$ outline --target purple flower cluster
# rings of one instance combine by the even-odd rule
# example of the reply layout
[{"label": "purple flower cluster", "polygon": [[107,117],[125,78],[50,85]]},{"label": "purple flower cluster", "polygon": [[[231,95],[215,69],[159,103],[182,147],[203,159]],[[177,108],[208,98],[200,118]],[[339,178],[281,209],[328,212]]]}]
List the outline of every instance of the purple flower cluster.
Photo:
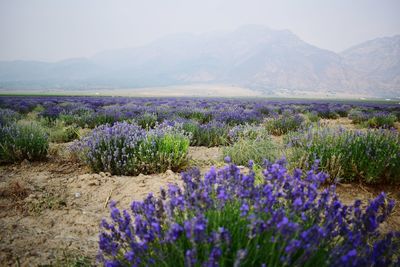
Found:
[{"label": "purple flower cluster", "polygon": [[13,123],[8,125],[0,125],[0,163],[5,162],[17,162],[26,159],[30,161],[35,161],[42,160],[46,158],[49,146],[48,136],[39,125],[33,124],[19,124]]},{"label": "purple flower cluster", "polygon": [[19,113],[13,110],[7,108],[5,109],[0,108],[0,126],[9,124],[14,122],[18,120],[20,117]]},{"label": "purple flower cluster", "polygon": [[398,184],[400,180],[400,135],[398,131],[390,131],[382,129],[371,129],[367,131],[355,131],[342,128],[311,127],[301,132],[292,133],[287,136],[287,145],[296,151],[292,154],[293,158],[290,158],[290,162],[301,162],[306,164],[311,164],[318,159],[321,164],[321,168],[330,174],[334,179],[339,178],[345,181],[352,181],[357,179],[365,183],[389,183]]},{"label": "purple flower cluster", "polygon": [[136,119],[153,124],[155,119],[159,122],[166,120],[175,120],[177,116],[186,119],[192,119],[204,124],[213,120],[230,125],[235,125],[249,123],[258,123],[271,116],[287,112],[295,114],[304,113],[313,111],[323,118],[334,118],[347,115],[351,109],[358,108],[373,113],[380,112],[395,113],[399,114],[399,104],[391,102],[387,103],[326,101],[293,100],[242,99],[200,98],[139,98],[117,97],[63,97],[0,97],[0,108],[8,108],[23,113],[27,113],[39,105],[44,108],[42,116],[53,119],[67,115],[75,118],[74,123],[82,126],[87,125],[92,128],[101,124],[112,123],[119,121]]},{"label": "purple flower cluster", "polygon": [[135,161],[139,143],[142,142],[146,135],[146,131],[136,125],[123,122],[121,123],[116,123],[112,126],[106,125],[102,125],[94,129],[91,134],[85,137],[81,140],[75,143],[74,151],[75,150],[82,154],[86,163],[90,165],[94,171],[107,171],[116,174],[126,174],[134,172],[136,163]]},{"label": "purple flower cluster", "polygon": [[284,114],[276,116],[267,120],[265,124],[266,128],[271,134],[276,135],[281,135],[286,134],[289,132],[299,130],[302,125],[304,118],[298,114],[294,114],[290,112],[285,112]]},{"label": "purple flower cluster", "polygon": [[90,134],[81,140],[76,142],[73,149],[79,153],[87,164],[95,171],[106,171],[115,174],[123,174],[128,175],[132,174],[162,172],[169,168],[172,169],[180,168],[185,162],[187,158],[187,152],[189,144],[189,138],[178,129],[165,123],[150,131],[146,131],[136,124],[132,124],[125,122],[118,122],[111,126],[107,124],[99,126],[93,130]]},{"label": "purple flower cluster", "polygon": [[272,164],[266,163],[263,172],[264,180],[260,183],[255,183],[255,174],[251,168],[248,174],[240,172],[239,168],[231,164],[219,170],[212,168],[202,179],[199,171],[195,169],[182,174],[183,188],[170,184],[167,190],[161,189],[159,199],[150,194],[144,201],[133,201],[129,210],[120,211],[114,202],[111,206],[111,221],[102,220],[99,244],[99,261],[106,266],[398,266],[400,259],[398,252],[400,248],[400,233],[379,234],[379,225],[386,220],[394,206],[394,201],[388,200],[383,192],[364,208],[358,199],[351,207],[342,204],[335,192],[335,186],[320,188],[327,177],[324,173],[316,173],[315,169],[305,172],[297,169],[291,174],[286,170],[284,159]]},{"label": "purple flower cluster", "polygon": [[377,110],[379,111],[365,109],[361,109],[357,108],[359,109],[353,109],[349,112],[348,116],[353,122],[354,123],[359,124],[363,124],[363,122],[367,126],[371,128],[389,128],[393,127],[395,122],[396,122],[397,118],[394,112],[393,111],[383,110]]}]

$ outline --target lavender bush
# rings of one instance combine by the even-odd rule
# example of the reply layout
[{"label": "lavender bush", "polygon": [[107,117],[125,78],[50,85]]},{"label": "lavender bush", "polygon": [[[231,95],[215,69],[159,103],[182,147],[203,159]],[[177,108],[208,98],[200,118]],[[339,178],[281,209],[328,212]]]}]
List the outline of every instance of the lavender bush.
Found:
[{"label": "lavender bush", "polygon": [[79,138],[79,128],[75,125],[72,124],[67,126],[64,121],[60,120],[61,119],[56,119],[53,123],[49,125],[45,128],[51,142],[61,143],[65,142],[69,142]]},{"label": "lavender bush", "polygon": [[86,163],[95,171],[107,171],[114,174],[136,175],[140,173],[149,173],[162,172],[168,169],[177,170],[184,166],[187,161],[187,154],[189,143],[189,138],[172,127],[160,127],[150,131],[146,131],[136,124],[123,123],[116,123],[112,126],[108,125],[103,125],[94,129],[92,133],[81,140],[76,144],[75,149],[81,156]]},{"label": "lavender bush", "polygon": [[157,115],[153,113],[145,113],[136,118],[137,123],[144,129],[150,129],[155,127],[157,123]]},{"label": "lavender bush", "polygon": [[5,109],[0,108],[0,126],[3,125],[10,124],[15,122],[21,117],[19,113],[13,110],[7,108]]},{"label": "lavender bush", "polygon": [[[185,119],[194,120],[200,124],[206,124],[213,121],[221,122],[231,126],[242,124],[260,123],[266,118],[275,114],[281,115],[287,112],[294,114],[313,112],[324,118],[336,118],[340,116],[346,116],[351,109],[357,108],[369,113],[382,112],[400,115],[398,102],[378,102],[314,100],[291,100],[251,99],[203,98],[143,98],[121,97],[106,97],[40,96],[34,97],[8,96],[0,97],[0,108],[8,108],[24,114],[30,111],[35,110],[50,121],[57,119],[63,119],[67,125],[76,124],[81,127],[88,127],[93,128],[102,124],[128,120],[137,122],[144,125],[154,125],[155,119],[159,122],[176,120],[177,116]],[[40,106],[40,111],[36,108]]]},{"label": "lavender bush", "polygon": [[0,126],[0,162],[4,162],[8,163],[21,161],[25,159],[32,161],[36,161],[45,159],[47,155],[49,144],[47,135],[39,125],[32,123],[23,125],[14,123],[15,124]]},{"label": "lavender bush", "polygon": [[342,204],[335,192],[335,185],[325,189],[319,188],[327,176],[323,173],[316,173],[315,169],[305,172],[297,169],[290,175],[286,169],[284,161],[279,161],[274,164],[267,164],[263,172],[264,181],[256,186],[253,171],[248,174],[241,173],[235,165],[229,165],[217,171],[213,168],[201,179],[199,171],[195,170],[181,174],[184,182],[182,189],[174,185],[169,185],[168,190],[161,189],[159,199],[150,194],[144,201],[133,201],[129,210],[120,211],[115,203],[111,203],[111,220],[103,220],[101,224],[98,261],[106,266],[398,266],[400,261],[398,252],[400,248],[400,233],[379,234],[379,225],[387,219],[394,206],[394,201],[388,200],[383,192],[363,209],[361,201],[357,200],[350,207]]},{"label": "lavender bush", "polygon": [[265,159],[266,160],[272,161],[276,160],[279,154],[279,146],[268,136],[263,137],[259,137],[254,139],[248,138],[242,138],[238,139],[235,143],[229,146],[223,148],[222,153],[224,157],[229,156],[233,163],[244,166],[250,161],[248,160],[253,160],[256,165],[261,166]]},{"label": "lavender bush", "polygon": [[182,129],[186,132],[191,134],[191,146],[205,146],[209,147],[225,145],[228,144],[228,139],[229,127],[225,123],[216,121],[212,121],[205,124],[200,124],[195,121],[186,121],[182,123]]},{"label": "lavender bush", "polygon": [[386,112],[376,112],[367,122],[367,126],[370,128],[392,128],[397,120],[396,116],[392,114],[390,114]]},{"label": "lavender bush", "polygon": [[294,157],[290,160],[299,164],[303,162],[311,164],[316,160],[320,160],[322,169],[330,174],[334,178],[341,178],[345,181],[351,181],[358,179],[366,183],[400,183],[400,135],[397,131],[379,130],[370,129],[366,131],[353,131],[340,128],[335,129],[329,128],[310,128],[303,132],[290,134],[287,139],[287,144],[295,150]]},{"label": "lavender bush", "polygon": [[351,119],[354,124],[358,124],[364,127],[373,128],[392,128],[397,120],[397,119],[396,115],[386,111],[373,111],[358,109],[353,109],[348,113],[348,118]]},{"label": "lavender bush", "polygon": [[265,124],[265,126],[268,132],[272,134],[277,136],[281,135],[286,134],[291,131],[295,131],[299,129],[301,126],[304,120],[299,114],[288,113],[284,113],[283,115],[276,116],[267,120]]},{"label": "lavender bush", "polygon": [[242,139],[248,139],[253,140],[266,137],[269,137],[269,133],[266,131],[264,127],[245,124],[246,125],[239,125],[232,127],[229,131],[228,136],[230,143],[234,143]]},{"label": "lavender bush", "polygon": [[355,124],[359,124],[368,120],[369,119],[369,115],[368,112],[359,108],[356,108],[349,111],[348,118]]},{"label": "lavender bush", "polygon": [[232,162],[239,165],[246,165],[251,159],[258,166],[262,166],[265,159],[269,161],[274,161],[277,159],[279,152],[279,145],[275,142],[272,139],[264,127],[249,125],[239,125],[231,129],[229,133],[229,139],[233,143],[229,146],[224,147],[222,151],[223,157],[229,156]]}]

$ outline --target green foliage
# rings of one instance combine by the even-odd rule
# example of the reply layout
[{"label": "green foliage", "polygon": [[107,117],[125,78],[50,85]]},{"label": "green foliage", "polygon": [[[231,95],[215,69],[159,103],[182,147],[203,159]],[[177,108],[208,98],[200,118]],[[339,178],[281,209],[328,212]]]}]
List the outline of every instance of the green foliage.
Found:
[{"label": "green foliage", "polygon": [[20,114],[19,113],[14,111],[15,110],[0,108],[0,125],[8,125],[14,123],[21,118]]},{"label": "green foliage", "polygon": [[265,127],[246,124],[244,125],[238,125],[232,128],[229,132],[229,141],[232,143],[236,142],[241,139],[249,139],[253,140],[258,138],[269,137],[269,133],[263,128]]},{"label": "green foliage", "polygon": [[136,156],[137,167],[140,172],[146,174],[164,172],[169,169],[176,171],[180,170],[185,167],[188,161],[189,138],[181,133],[175,132],[170,132],[162,135],[148,134],[142,143],[139,144]]},{"label": "green foliage", "polygon": [[76,125],[82,128],[90,128],[92,129],[99,125],[106,124],[111,124],[115,122],[116,120],[113,116],[106,114],[90,112],[91,111],[82,111],[82,112],[75,114],[60,114],[59,116],[59,120],[64,121],[65,125]]},{"label": "green foliage", "polygon": [[[318,110],[318,115],[320,118],[327,119],[337,119],[341,116],[338,113],[338,111],[329,109]],[[342,114],[343,116],[343,113]]]},{"label": "green foliage", "polygon": [[79,128],[77,125],[73,124],[68,124],[64,121],[66,120],[59,119],[49,120],[45,118],[41,118],[39,121],[43,128],[46,132],[49,137],[49,142],[62,143],[69,142],[79,138]]},{"label": "green foliage", "polygon": [[337,177],[341,178],[345,181],[352,181],[358,179],[366,183],[400,183],[400,136],[398,132],[382,130],[353,131],[341,129],[316,128],[303,133],[293,133],[287,139],[288,144],[292,147],[293,151],[290,161],[300,163],[304,165],[311,164],[318,159],[322,170],[329,173],[333,179]]},{"label": "green foliage", "polygon": [[358,108],[354,108],[349,111],[348,117],[353,123],[358,124],[364,122],[368,119],[368,116],[367,116],[365,111]]},{"label": "green foliage", "polygon": [[126,122],[113,124],[113,126],[103,125],[96,128],[91,133],[75,144],[75,149],[87,164],[95,171],[107,171],[113,174],[136,175],[141,173],[147,174],[163,172],[169,169],[176,171],[185,167],[188,161],[189,137],[179,129],[162,125],[151,130],[146,131],[136,124],[130,124]]},{"label": "green foliage", "polygon": [[394,127],[394,125],[397,120],[397,118],[395,114],[393,114],[385,112],[375,112],[367,111],[359,109],[352,109],[349,113],[348,117],[352,120],[353,123],[361,125],[362,127],[371,128],[389,128]]},{"label": "green foliage", "polygon": [[223,152],[223,157],[229,156],[232,162],[236,164],[241,165],[247,166],[250,160],[253,160],[255,164],[261,166],[264,160],[273,161],[278,158],[278,147],[269,136],[262,136],[264,137],[252,138],[239,138],[235,143],[228,147],[224,147]]},{"label": "green foliage", "polygon": [[228,143],[228,137],[229,129],[228,125],[223,123],[211,122],[207,124],[202,125],[194,121],[189,121],[182,124],[182,129],[191,135],[191,146],[205,146],[209,147],[225,145]]},{"label": "green foliage", "polygon": [[282,135],[286,134],[289,132],[298,130],[301,126],[304,120],[300,115],[296,114],[291,114],[285,113],[287,114],[280,115],[273,118],[268,119],[265,123],[265,127],[270,134],[279,136]]},{"label": "green foliage", "polygon": [[192,110],[190,111],[186,110],[182,110],[184,111],[177,112],[177,115],[182,118],[190,120],[194,120],[202,124],[204,124],[210,122],[212,119],[213,118],[211,113],[209,112],[205,112],[201,110]]},{"label": "green foliage", "polygon": [[395,115],[389,114],[384,114],[380,115],[374,116],[372,118],[368,119],[368,121],[366,123],[369,128],[389,128],[394,127],[394,123],[395,123],[397,119]]},{"label": "green foliage", "polygon": [[306,118],[306,121],[312,123],[316,123],[320,121],[320,116],[319,118],[318,113],[314,112],[308,112],[304,114]]},{"label": "green foliage", "polygon": [[38,125],[33,123],[27,124],[14,124],[7,126],[0,127],[0,162],[17,162],[26,159],[33,161],[42,160],[46,158],[49,144],[47,135],[43,129]]},{"label": "green foliage", "polygon": [[138,125],[142,127],[144,129],[150,129],[155,127],[157,123],[157,115],[153,113],[145,113],[141,115],[136,119]]}]

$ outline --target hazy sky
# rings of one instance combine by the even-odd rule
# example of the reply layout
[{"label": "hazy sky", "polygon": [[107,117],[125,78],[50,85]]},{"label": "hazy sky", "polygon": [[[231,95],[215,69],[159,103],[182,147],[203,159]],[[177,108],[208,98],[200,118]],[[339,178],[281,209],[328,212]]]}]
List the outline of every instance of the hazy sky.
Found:
[{"label": "hazy sky", "polygon": [[180,32],[198,33],[217,30],[231,30],[245,24],[260,24],[275,29],[289,29],[305,41],[320,47],[336,51],[340,51],[360,42],[382,36],[400,34],[400,0],[278,0],[274,1],[262,0],[140,0],[0,0],[0,60],[12,60],[17,59],[55,61],[66,58],[90,56],[102,50],[142,45],[164,35]]}]

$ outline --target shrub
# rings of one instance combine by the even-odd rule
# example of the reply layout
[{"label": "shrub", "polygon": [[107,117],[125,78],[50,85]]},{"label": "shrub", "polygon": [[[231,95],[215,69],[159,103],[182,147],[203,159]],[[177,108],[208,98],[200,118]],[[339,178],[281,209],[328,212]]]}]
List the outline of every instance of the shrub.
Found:
[{"label": "shrub", "polygon": [[94,129],[92,133],[85,137],[75,145],[75,149],[81,156],[86,163],[95,171],[107,171],[114,174],[136,175],[140,173],[149,173],[162,172],[168,169],[177,170],[183,167],[186,163],[189,144],[189,138],[177,130],[171,127],[162,126],[151,131],[147,132],[137,125],[123,122],[121,123],[116,123],[112,126],[108,125],[102,125]]},{"label": "shrub", "polygon": [[0,162],[4,162],[8,163],[21,161],[25,159],[32,161],[42,160],[46,158],[48,150],[48,138],[45,132],[37,124],[31,123],[22,125],[18,124],[13,124],[6,126],[0,126]]},{"label": "shrub", "polygon": [[369,128],[390,128],[394,127],[394,123],[395,123],[397,119],[395,115],[389,114],[385,112],[378,112],[380,113],[375,113],[366,123]]},{"label": "shrub", "polygon": [[56,123],[51,127],[47,129],[50,141],[53,142],[61,143],[65,142],[69,142],[79,138],[79,129],[77,126],[73,125],[66,126],[62,121],[56,119]]},{"label": "shrub", "polygon": [[267,137],[268,139],[269,135],[267,131],[266,131],[264,127],[245,124],[246,125],[238,125],[231,128],[228,134],[229,139],[230,143],[233,143],[238,141],[241,139],[249,139],[254,140],[258,138],[262,138]]},{"label": "shrub", "polygon": [[20,119],[20,115],[19,113],[7,108],[6,109],[0,108],[0,126],[2,125],[6,125],[11,124],[15,122],[19,119]]},{"label": "shrub", "polygon": [[141,115],[136,119],[136,120],[139,126],[140,126],[144,129],[150,129],[155,127],[157,123],[157,115],[153,113],[145,113]]},{"label": "shrub", "polygon": [[299,129],[301,126],[304,119],[299,115],[297,114],[283,114],[285,115],[280,115],[273,118],[268,119],[265,124],[265,126],[268,132],[272,134],[277,136],[281,135],[286,134],[291,131],[295,131]]},{"label": "shrub", "polygon": [[51,105],[43,109],[42,108],[44,107],[38,106],[37,107],[38,109],[36,110],[43,110],[38,114],[43,118],[44,118],[50,122],[57,119],[60,114],[63,110],[63,108],[57,105]]},{"label": "shrub", "polygon": [[368,113],[366,111],[359,109],[353,109],[349,111],[348,117],[351,121],[352,120],[353,123],[358,124],[367,121],[369,117]]},{"label": "shrub", "polygon": [[304,114],[306,118],[307,121],[311,123],[316,123],[320,121],[320,118],[316,112],[308,112]]},{"label": "shrub", "polygon": [[59,115],[59,119],[65,123],[67,125],[77,125],[82,128],[87,127],[93,128],[98,125],[96,124],[99,123],[95,120],[95,116],[93,111],[86,109],[80,109],[82,110],[77,110],[73,113],[62,113]]},{"label": "shrub", "polygon": [[233,144],[229,146],[223,148],[223,157],[229,156],[233,163],[241,165],[247,165],[250,160],[253,160],[255,164],[261,166],[265,159],[269,161],[273,161],[277,158],[278,154],[278,147],[269,136],[262,136],[264,137],[253,138],[240,138]]},{"label": "shrub", "polygon": [[161,189],[161,197],[157,198],[150,194],[144,201],[133,201],[129,210],[120,211],[114,202],[111,205],[111,220],[102,219],[99,240],[99,253],[98,258],[101,264],[107,266],[390,266],[394,266],[399,262],[400,233],[389,233],[381,236],[377,227],[393,212],[394,200],[388,200],[383,192],[363,209],[361,201],[356,200],[352,206],[343,205],[336,194],[334,185],[319,192],[319,186],[326,180],[326,175],[312,170],[305,173],[297,169],[292,175],[288,173],[282,161],[266,166],[262,185],[255,185],[254,172],[244,174],[233,164],[216,171],[213,167],[202,180],[197,169],[183,174],[183,190],[175,185],[169,185],[168,191]]},{"label": "shrub", "polygon": [[338,176],[346,181],[353,181],[356,177],[366,183],[386,183],[384,182],[396,183],[400,183],[400,136],[398,132],[382,130],[354,131],[341,129],[319,128],[310,128],[307,132],[299,133],[294,133],[288,138],[287,142],[297,150],[296,157],[291,160],[294,162],[301,160],[309,164],[313,163],[317,158],[321,163],[321,168],[332,175],[332,179]]},{"label": "shrub", "polygon": [[317,107],[315,112],[317,113],[320,118],[327,119],[336,119],[340,117],[340,116],[338,113],[339,109],[341,114],[343,114],[341,109],[332,107],[328,105],[324,105]]},{"label": "shrub", "polygon": [[352,121],[352,122],[356,124],[360,124],[365,127],[372,128],[389,128],[394,127],[394,123],[395,123],[397,119],[396,116],[390,113],[386,112],[369,112],[358,109],[354,109],[352,110],[351,110],[348,116]]},{"label": "shrub", "polygon": [[190,142],[188,137],[182,133],[172,128],[160,130],[158,129],[149,132],[143,142],[139,144],[138,151],[136,155],[139,172],[144,173],[154,173],[163,172],[169,169],[176,171],[181,169],[186,166],[188,159],[188,150]]},{"label": "shrub", "polygon": [[210,147],[224,145],[228,144],[228,139],[229,127],[225,123],[214,121],[212,121],[206,124],[200,124],[196,122],[192,121],[187,121],[182,124],[182,128],[185,132],[190,133],[191,137],[191,146],[205,146]]},{"label": "shrub", "polygon": [[212,119],[212,115],[209,111],[203,110],[194,110],[184,109],[179,111],[178,110],[177,114],[179,117],[191,120],[194,120],[202,124],[210,122]]}]

